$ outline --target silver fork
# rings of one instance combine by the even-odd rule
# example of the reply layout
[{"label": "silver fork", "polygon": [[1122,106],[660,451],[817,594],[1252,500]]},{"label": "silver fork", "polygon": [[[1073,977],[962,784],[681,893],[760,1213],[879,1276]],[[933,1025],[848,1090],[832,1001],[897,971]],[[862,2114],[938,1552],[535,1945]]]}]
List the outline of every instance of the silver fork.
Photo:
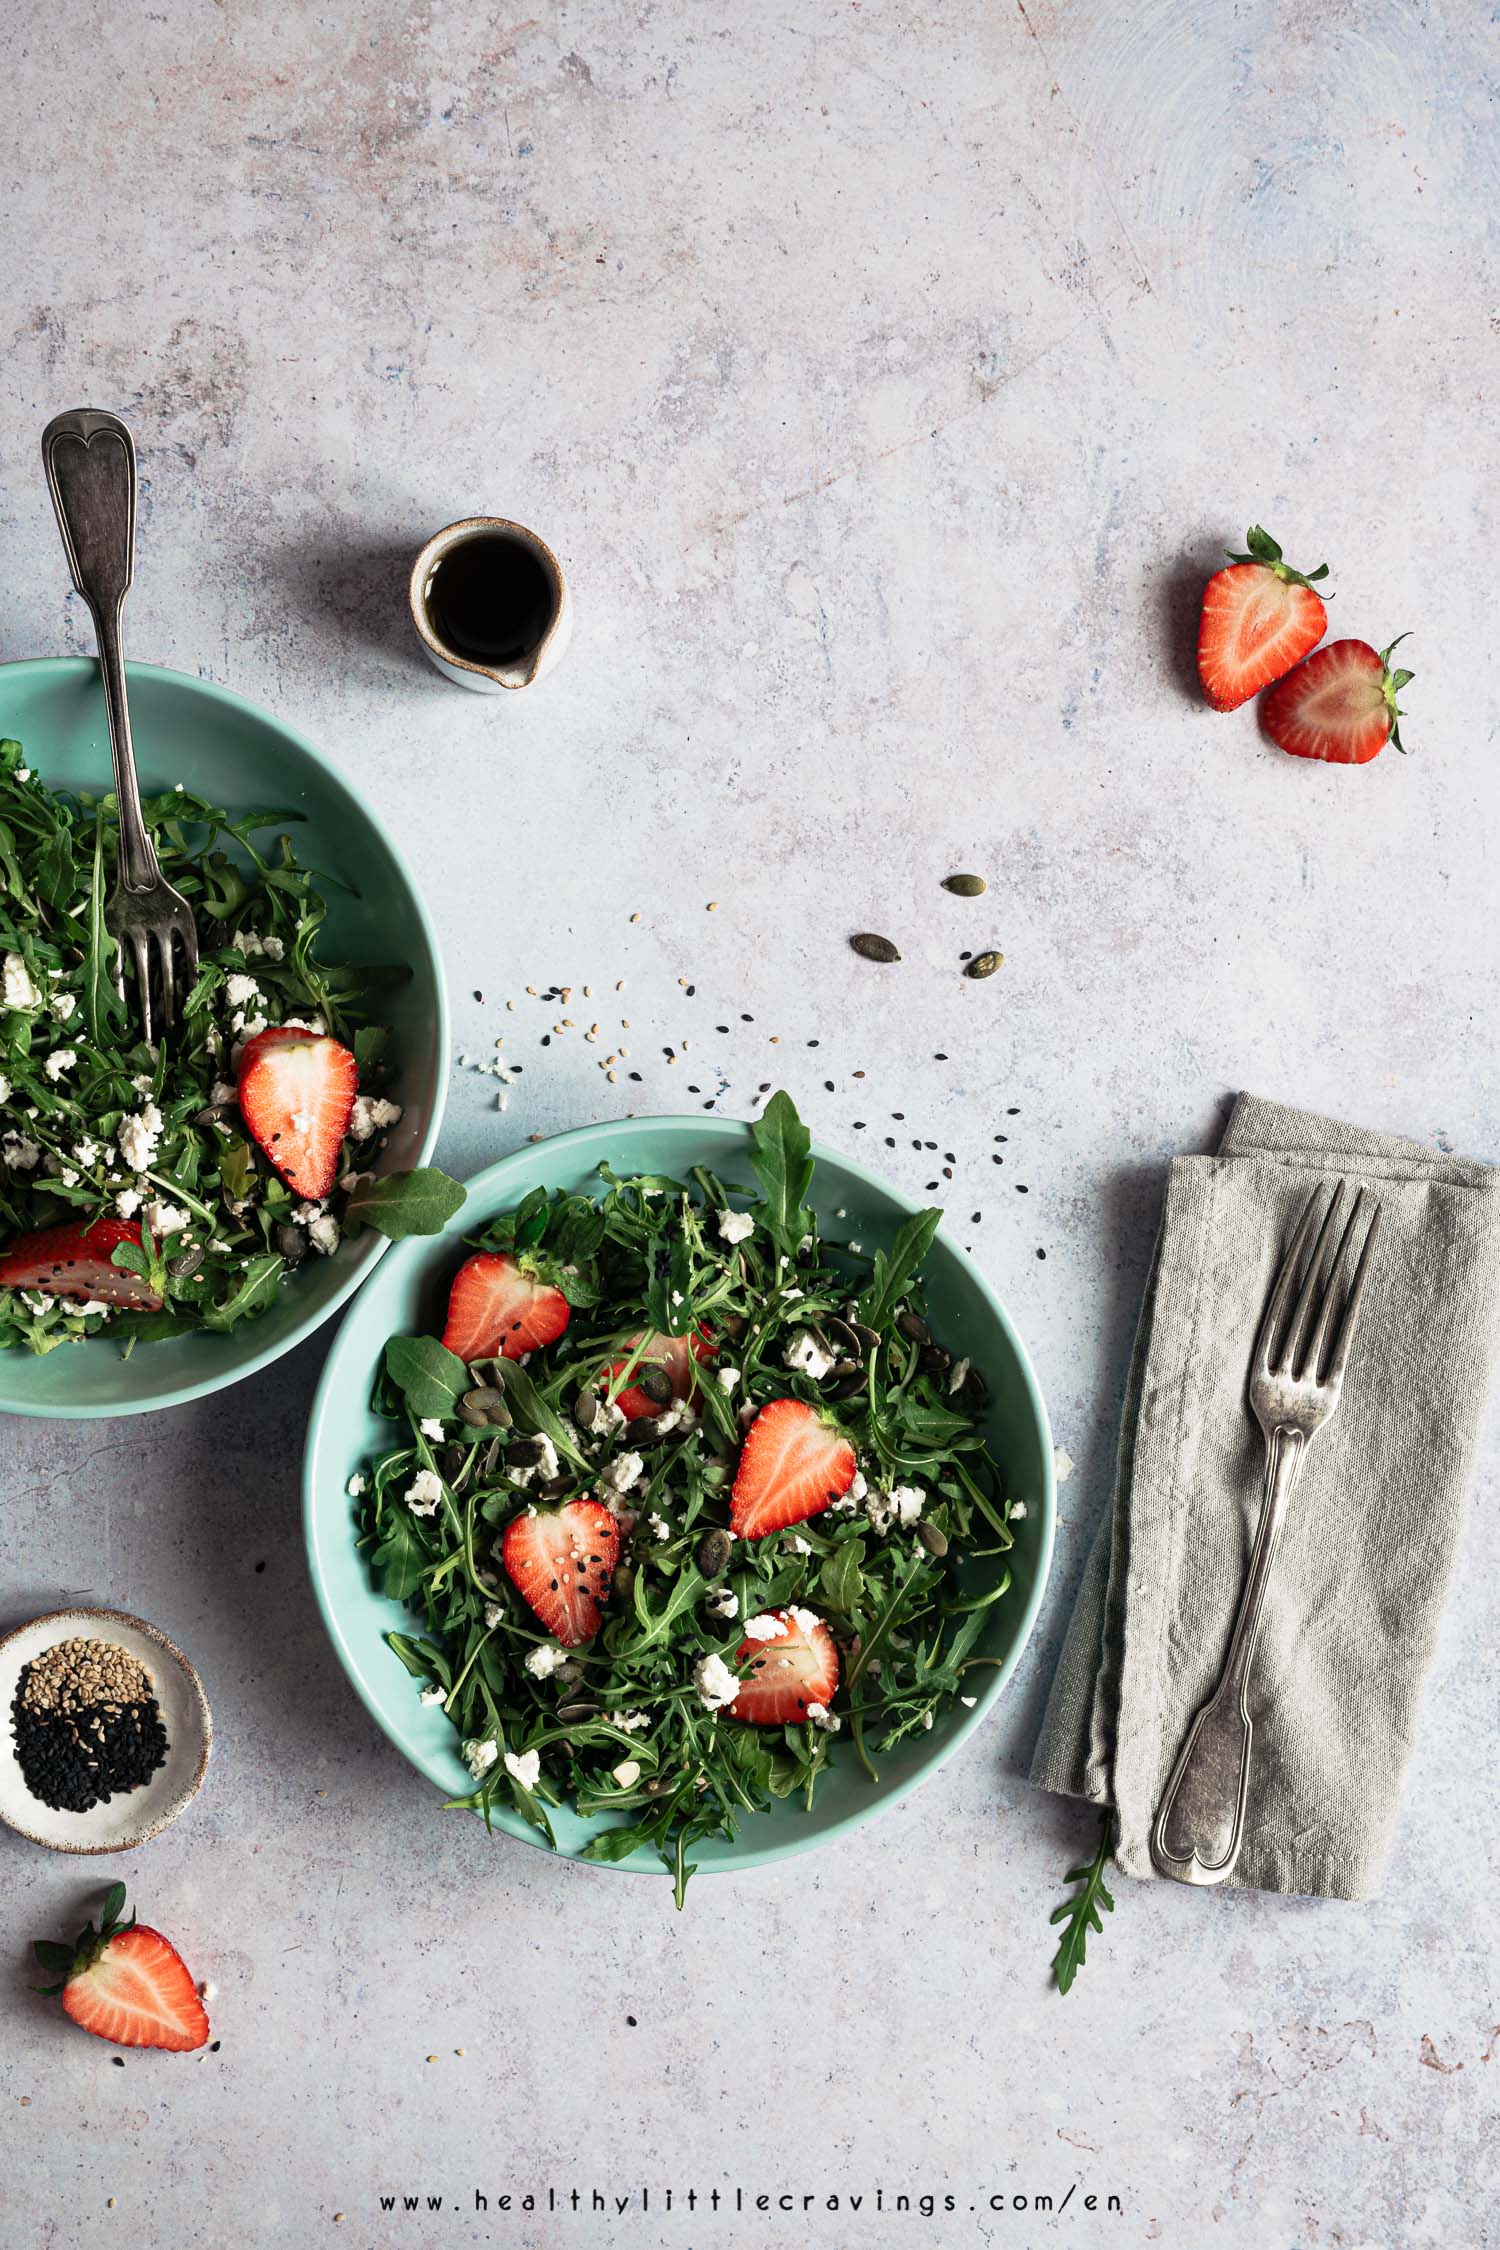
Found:
[{"label": "silver fork", "polygon": [[[1193,1885],[1215,1885],[1231,1874],[1241,1849],[1248,1796],[1253,1730],[1246,1701],[1266,1590],[1283,1526],[1309,1445],[1339,1404],[1357,1317],[1380,1220],[1380,1205],[1360,1189],[1340,1236],[1336,1229],[1346,1190],[1341,1180],[1318,1218],[1324,1190],[1313,1190],[1271,1292],[1255,1350],[1248,1397],[1266,1442],[1266,1468],[1260,1517],[1226,1659],[1215,1690],[1194,1717],[1161,1801],[1151,1839],[1152,1858],[1162,1875]],[[1367,1200],[1372,1204],[1351,1281],[1344,1280]]]},{"label": "silver fork", "polygon": [[86,409],[65,412],[48,423],[42,441],[44,467],[75,587],[89,607],[95,624],[114,772],[119,826],[119,856],[116,885],[105,907],[105,926],[117,944],[115,983],[123,1002],[125,995],[124,962],[130,948],[146,1043],[154,1044],[151,971],[154,945],[163,1029],[171,1028],[176,1012],[175,944],[181,945],[186,989],[191,990],[198,964],[198,942],[189,903],[165,880],[144,823],[131,736],[120,628],[123,601],[133,577],[137,477],[134,444],[127,426],[114,415]]}]

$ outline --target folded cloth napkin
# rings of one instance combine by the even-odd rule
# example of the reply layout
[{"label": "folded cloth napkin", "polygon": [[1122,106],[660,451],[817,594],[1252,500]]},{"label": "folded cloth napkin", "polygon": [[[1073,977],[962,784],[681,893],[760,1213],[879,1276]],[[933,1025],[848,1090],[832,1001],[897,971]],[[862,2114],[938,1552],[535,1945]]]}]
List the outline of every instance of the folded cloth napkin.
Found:
[{"label": "folded cloth napkin", "polygon": [[1361,1899],[1378,1889],[1454,1551],[1500,1333],[1500,1172],[1242,1095],[1216,1156],[1174,1160],[1128,1381],[1114,1495],[1089,1557],[1032,1765],[1035,1784],[1114,1808],[1119,1864],[1138,1877],[1154,1875],[1148,1840],[1159,1802],[1193,1713],[1212,1690],[1226,1653],[1260,1503],[1264,1444],[1246,1402],[1252,1348],[1275,1273],[1314,1184],[1338,1176],[1378,1194],[1384,1210],[1340,1407],[1310,1446],[1272,1572],[1248,1699],[1254,1730],[1249,1808],[1235,1882],[1270,1890]]}]

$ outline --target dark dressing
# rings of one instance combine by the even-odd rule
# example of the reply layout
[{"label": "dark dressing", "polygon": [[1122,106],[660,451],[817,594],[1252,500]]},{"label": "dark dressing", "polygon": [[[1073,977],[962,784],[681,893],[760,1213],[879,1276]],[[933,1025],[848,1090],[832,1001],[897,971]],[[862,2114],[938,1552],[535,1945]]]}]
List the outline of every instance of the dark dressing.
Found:
[{"label": "dark dressing", "polygon": [[479,664],[513,663],[533,652],[546,633],[554,612],[553,584],[535,554],[518,540],[504,534],[484,534],[465,540],[448,551],[435,566],[428,583],[428,610],[435,633],[456,655]]}]

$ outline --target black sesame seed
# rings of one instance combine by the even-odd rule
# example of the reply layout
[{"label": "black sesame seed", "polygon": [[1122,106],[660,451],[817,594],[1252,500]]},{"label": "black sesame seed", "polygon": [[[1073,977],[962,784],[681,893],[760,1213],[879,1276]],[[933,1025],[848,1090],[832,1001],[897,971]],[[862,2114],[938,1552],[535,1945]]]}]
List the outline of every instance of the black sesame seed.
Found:
[{"label": "black sesame seed", "polygon": [[835,1090],[835,1082],[831,1081],[825,1081],[824,1086],[825,1090],[831,1092]]},{"label": "black sesame seed", "polygon": [[1015,1191],[1021,1194],[1025,1195],[1029,1193],[1029,1188],[1025,1185],[1019,1183],[1015,1183]]}]

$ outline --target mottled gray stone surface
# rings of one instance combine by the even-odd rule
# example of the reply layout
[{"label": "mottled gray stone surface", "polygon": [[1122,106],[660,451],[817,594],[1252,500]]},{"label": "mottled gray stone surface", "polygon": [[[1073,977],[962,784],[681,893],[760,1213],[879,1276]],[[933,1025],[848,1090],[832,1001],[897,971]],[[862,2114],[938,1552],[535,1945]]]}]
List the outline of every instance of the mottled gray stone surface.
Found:
[{"label": "mottled gray stone surface", "polygon": [[[230,1396],[140,1423],[5,1427],[3,1611],[106,1598],[160,1620],[201,1662],[220,1727],[211,1781],[188,1818],[122,1870],[218,1990],[219,2055],[110,2062],[27,1992],[23,1941],[78,1916],[80,1873],[0,1835],[6,2244],[788,2244],[1124,2242],[1275,2250],[1484,2242],[1496,2152],[1494,1454],[1487,1455],[1387,1894],[1364,1908],[1120,1884],[1116,1917],[1066,2003],[1046,1989],[1047,1913],[1091,1823],[1020,1780],[1082,1549],[1106,1493],[1119,1390],[1167,1152],[1206,1144],[1237,1086],[1488,1156],[1496,1144],[1495,253],[1497,48],[1480,6],[1091,0],[952,5],[569,5],[513,19],[459,2],[118,7],[6,0],[0,656],[86,647],[37,467],[41,424],[85,400],[130,417],[144,471],[133,652],[229,683],[313,734],[395,824],[441,921],[463,1045],[506,1031],[529,1067],[504,1118],[489,1080],[458,1074],[442,1154],[458,1170],[616,1107],[598,1052],[500,1009],[529,983],[627,980],[643,1111],[785,1077],[822,1134],[921,1189],[929,1161],[851,1125],[895,1111],[960,1158],[951,1197],[1034,1349],[1072,1475],[1045,1619],[1000,1717],[972,1750],[855,1844],[744,1882],[703,1884],[680,1919],[661,1886],[556,1866],[450,1815],[367,1723],[323,1639],[300,1557],[296,1467],[320,1343]],[[1412,639],[1411,756],[1349,774],[1294,764],[1192,692],[1192,607],[1203,567],[1257,515],[1301,562],[1336,564],[1336,630]],[[445,686],[421,664],[402,616],[402,563],[431,528],[478,508],[533,521],[571,568],[580,629],[556,678],[498,706]],[[591,2186],[955,2196],[952,2214],[502,2216],[502,2193]],[[903,943],[899,972],[855,963],[842,937],[874,925]],[[380,2190],[456,2196],[464,2215],[381,2218]],[[1062,2216],[989,2212],[987,2199],[1073,2189]],[[977,908],[936,888],[954,864],[992,876]],[[1000,944],[1002,975],[965,985],[955,954]]]}]

